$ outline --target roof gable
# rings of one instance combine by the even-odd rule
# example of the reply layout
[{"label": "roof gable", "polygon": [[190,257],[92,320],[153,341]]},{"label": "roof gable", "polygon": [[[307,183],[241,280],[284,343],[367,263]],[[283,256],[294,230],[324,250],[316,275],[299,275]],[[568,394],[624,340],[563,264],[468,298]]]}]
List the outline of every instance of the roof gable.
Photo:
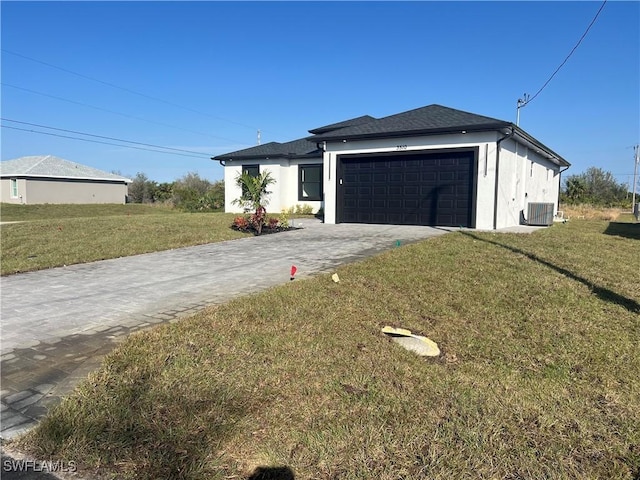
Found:
[{"label": "roof gable", "polygon": [[0,162],[0,176],[6,177],[11,176],[37,177],[64,178],[120,181],[128,183],[132,181],[125,177],[107,172],[50,155],[44,156],[27,156]]},{"label": "roof gable", "polygon": [[315,134],[321,134],[347,127],[361,125],[373,121],[377,120],[376,118],[368,115],[365,115],[360,117],[336,123],[322,127],[314,128],[316,129],[309,130],[310,133]]},{"label": "roof gable", "polygon": [[356,125],[330,131],[324,134],[320,134],[313,138],[317,141],[333,139],[360,138],[373,137],[381,135],[387,136],[426,133],[437,133],[448,131],[479,128],[496,129],[510,125],[510,123],[497,119],[450,108],[435,104],[400,113]]}]

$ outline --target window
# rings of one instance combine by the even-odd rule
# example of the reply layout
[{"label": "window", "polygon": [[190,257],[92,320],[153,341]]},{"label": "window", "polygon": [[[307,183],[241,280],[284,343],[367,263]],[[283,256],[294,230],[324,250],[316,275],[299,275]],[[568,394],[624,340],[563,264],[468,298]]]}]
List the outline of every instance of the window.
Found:
[{"label": "window", "polygon": [[299,201],[307,201],[322,200],[323,192],[323,168],[321,164],[317,164],[313,165],[299,165]]},{"label": "window", "polygon": [[14,198],[18,198],[18,186],[17,179],[10,179],[11,193],[11,197]]},{"label": "window", "polygon": [[[246,173],[253,177],[256,177],[260,175],[260,170],[259,165],[243,165],[242,168],[242,174]],[[242,189],[242,195],[245,196],[247,192],[246,193],[246,188],[243,184]]]},{"label": "window", "polygon": [[242,171],[243,173],[247,173],[253,177],[256,177],[260,175],[259,166],[260,165],[243,165],[242,167]]}]

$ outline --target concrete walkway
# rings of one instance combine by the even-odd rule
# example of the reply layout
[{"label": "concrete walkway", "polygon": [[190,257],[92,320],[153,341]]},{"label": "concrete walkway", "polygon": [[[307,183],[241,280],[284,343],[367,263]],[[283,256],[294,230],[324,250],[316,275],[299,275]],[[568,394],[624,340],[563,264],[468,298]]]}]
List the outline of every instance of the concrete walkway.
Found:
[{"label": "concrete walkway", "polygon": [[358,260],[396,246],[443,234],[448,230],[418,226],[389,226],[348,224],[326,225],[314,220],[303,220],[300,230],[224,242],[8,276],[0,278],[1,317],[2,421],[0,437],[10,439],[28,430],[45,414],[48,407],[55,403],[100,363],[101,358],[129,333],[191,314],[211,304],[223,303],[236,297],[288,282],[292,264],[298,267],[297,279],[332,270],[339,265]]}]

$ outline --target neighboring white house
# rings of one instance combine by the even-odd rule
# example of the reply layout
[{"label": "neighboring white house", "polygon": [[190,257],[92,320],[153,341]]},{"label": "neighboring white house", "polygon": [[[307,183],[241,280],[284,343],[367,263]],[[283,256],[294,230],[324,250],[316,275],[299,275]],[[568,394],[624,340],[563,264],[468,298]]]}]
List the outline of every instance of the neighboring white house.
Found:
[{"label": "neighboring white house", "polygon": [[237,211],[231,202],[240,196],[241,190],[235,183],[236,176],[243,170],[255,173],[269,170],[276,180],[268,210],[273,212],[299,204],[309,204],[316,208],[323,207],[325,223],[363,223],[470,227],[480,229],[497,229],[526,223],[532,211],[541,206],[552,214],[556,213],[560,187],[560,173],[570,166],[567,161],[513,123],[437,105],[432,105],[379,119],[366,116],[311,130],[313,136],[283,144],[275,142],[213,157],[225,166],[225,203],[227,211]]},{"label": "neighboring white house", "polygon": [[72,162],[50,155],[45,156],[27,156],[0,162],[0,201],[7,203],[34,204],[122,204],[126,203],[127,189],[131,179]]}]

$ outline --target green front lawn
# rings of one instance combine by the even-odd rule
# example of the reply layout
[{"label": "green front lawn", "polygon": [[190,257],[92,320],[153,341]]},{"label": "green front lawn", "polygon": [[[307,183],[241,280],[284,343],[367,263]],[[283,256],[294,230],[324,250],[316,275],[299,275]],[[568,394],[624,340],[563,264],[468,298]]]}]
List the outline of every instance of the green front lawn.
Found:
[{"label": "green front lawn", "polygon": [[[640,227],[628,217],[619,222],[579,221],[556,225],[529,235],[459,232],[393,250],[359,263],[339,268],[340,283],[334,283],[328,275],[291,283],[208,310],[191,318],[131,336],[24,440],[21,446],[39,457],[73,460],[89,471],[121,478],[245,479],[260,466],[287,466],[298,479],[635,479],[640,473]],[[410,329],[437,341],[443,353],[438,359],[424,359],[407,352],[379,332],[386,324]]]},{"label": "green front lawn", "polygon": [[5,224],[0,228],[1,252],[1,274],[3,275],[158,251],[240,238],[249,235],[230,229],[235,215],[220,213],[183,213],[172,208],[144,205],[42,205],[24,206],[3,204],[0,209],[2,221],[18,221],[22,223]]}]

